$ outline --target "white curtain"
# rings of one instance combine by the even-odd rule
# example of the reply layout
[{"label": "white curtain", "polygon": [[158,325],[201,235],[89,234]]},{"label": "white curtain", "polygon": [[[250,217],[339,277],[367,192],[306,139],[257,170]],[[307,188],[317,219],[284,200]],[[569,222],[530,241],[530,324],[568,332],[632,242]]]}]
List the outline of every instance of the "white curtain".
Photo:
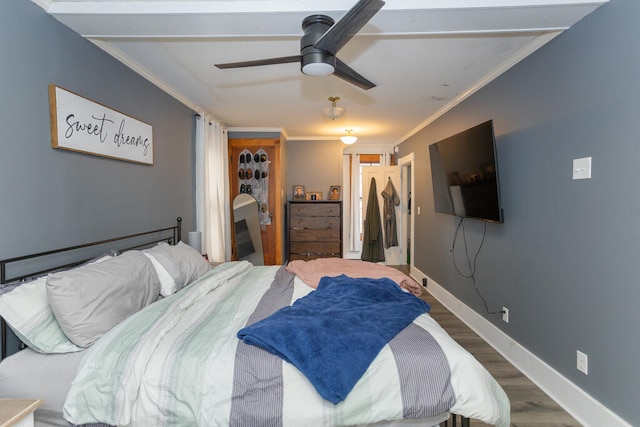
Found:
[{"label": "white curtain", "polygon": [[196,211],[197,231],[202,233],[203,249],[210,261],[215,262],[229,261],[231,257],[231,240],[229,223],[230,219],[230,210],[228,176],[228,150],[227,133],[223,126],[205,113],[200,113],[196,120],[196,154],[195,158],[196,180]]},{"label": "white curtain", "polygon": [[360,252],[362,248],[362,243],[360,239],[360,194],[361,190],[360,177],[360,155],[356,153],[351,155],[351,181],[350,185],[351,193],[351,213],[349,221],[349,251],[354,252]]}]

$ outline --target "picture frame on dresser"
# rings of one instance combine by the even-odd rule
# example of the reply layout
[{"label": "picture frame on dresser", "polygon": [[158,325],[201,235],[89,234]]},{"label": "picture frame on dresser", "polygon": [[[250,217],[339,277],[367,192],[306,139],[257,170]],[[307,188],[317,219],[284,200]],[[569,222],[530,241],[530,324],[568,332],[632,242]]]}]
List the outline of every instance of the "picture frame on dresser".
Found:
[{"label": "picture frame on dresser", "polygon": [[341,186],[339,185],[331,185],[329,189],[328,196],[328,200],[340,200],[341,198]]},{"label": "picture frame on dresser", "polygon": [[293,185],[292,188],[292,199],[295,200],[304,200],[306,199],[306,195],[305,188],[303,185]]},{"label": "picture frame on dresser", "polygon": [[319,191],[310,191],[306,193],[306,200],[316,201],[323,200],[323,192]]}]

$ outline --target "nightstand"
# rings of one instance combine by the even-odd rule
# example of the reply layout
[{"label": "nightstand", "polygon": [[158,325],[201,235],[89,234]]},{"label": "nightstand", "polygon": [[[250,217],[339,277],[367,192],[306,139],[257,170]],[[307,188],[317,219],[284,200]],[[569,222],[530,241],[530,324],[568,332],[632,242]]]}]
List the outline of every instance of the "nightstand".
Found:
[{"label": "nightstand", "polygon": [[43,402],[42,400],[24,399],[0,399],[0,427],[34,427],[34,418],[33,413]]}]

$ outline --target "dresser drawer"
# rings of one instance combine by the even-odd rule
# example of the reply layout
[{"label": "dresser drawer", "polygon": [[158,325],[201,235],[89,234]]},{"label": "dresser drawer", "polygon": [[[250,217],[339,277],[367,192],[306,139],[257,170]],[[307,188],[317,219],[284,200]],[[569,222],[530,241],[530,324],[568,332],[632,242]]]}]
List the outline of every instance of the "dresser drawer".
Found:
[{"label": "dresser drawer", "polygon": [[290,245],[290,250],[291,254],[313,254],[327,256],[336,255],[340,255],[341,246],[340,242],[335,241],[329,242],[320,242],[316,241],[314,242],[306,241],[296,242],[292,241]]},{"label": "dresser drawer", "polygon": [[341,205],[338,203],[312,202],[308,203],[294,203],[290,205],[290,214],[291,218],[298,217],[314,216],[321,217],[340,217],[341,213]]},{"label": "dresser drawer", "polygon": [[291,217],[290,222],[290,228],[295,229],[340,229],[341,223],[341,218],[332,216],[328,217],[300,216]]},{"label": "dresser drawer", "polygon": [[340,229],[290,229],[290,242],[294,242],[305,241],[314,242],[331,241],[340,242]]}]

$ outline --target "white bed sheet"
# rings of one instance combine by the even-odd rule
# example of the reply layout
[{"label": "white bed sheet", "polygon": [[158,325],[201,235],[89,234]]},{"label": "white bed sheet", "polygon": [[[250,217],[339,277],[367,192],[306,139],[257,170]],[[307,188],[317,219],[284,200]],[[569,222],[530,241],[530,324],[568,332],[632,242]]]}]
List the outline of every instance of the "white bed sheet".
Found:
[{"label": "white bed sheet", "polygon": [[35,411],[35,425],[40,427],[51,426],[70,426],[62,417],[62,409],[65,398],[84,352],[56,354],[41,354],[27,348],[4,359],[0,365],[0,398],[17,398],[42,399],[45,403]]}]

